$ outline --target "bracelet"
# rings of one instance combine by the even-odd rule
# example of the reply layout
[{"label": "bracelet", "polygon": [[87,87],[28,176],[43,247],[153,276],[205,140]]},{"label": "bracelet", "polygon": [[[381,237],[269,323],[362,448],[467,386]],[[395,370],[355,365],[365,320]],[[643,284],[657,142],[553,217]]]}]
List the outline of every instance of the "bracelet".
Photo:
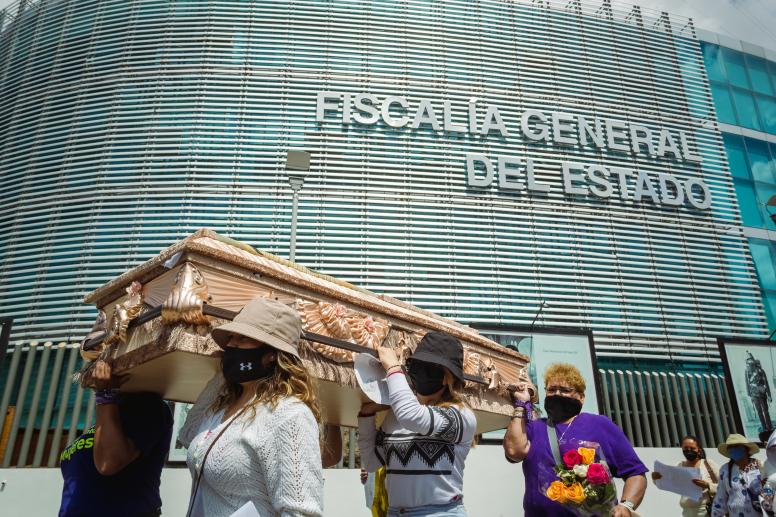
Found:
[{"label": "bracelet", "polygon": [[400,364],[397,364],[390,366],[384,370],[386,370],[386,372],[391,369],[394,368],[398,367],[400,368],[403,366]]},{"label": "bracelet", "polygon": [[513,402],[516,409],[520,408],[524,409],[525,413],[525,417],[529,420],[531,420],[533,416],[533,404],[529,401],[523,401],[517,400]]},{"label": "bracelet", "polygon": [[404,373],[401,369],[390,373],[385,377],[387,378],[395,374],[404,374]]},{"label": "bracelet", "polygon": [[119,398],[119,394],[118,390],[112,389],[104,389],[95,391],[95,401],[96,405],[117,404]]},{"label": "bracelet", "polygon": [[512,417],[510,418],[514,419],[516,418],[525,419],[527,415],[527,413],[524,409],[520,408],[516,408],[513,413]]}]

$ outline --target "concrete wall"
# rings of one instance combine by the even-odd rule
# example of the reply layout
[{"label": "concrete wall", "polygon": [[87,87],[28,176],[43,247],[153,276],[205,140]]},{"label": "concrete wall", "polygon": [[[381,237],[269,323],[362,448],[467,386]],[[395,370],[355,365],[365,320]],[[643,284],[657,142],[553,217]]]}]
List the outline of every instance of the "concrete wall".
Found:
[{"label": "concrete wall", "polygon": [[[502,448],[495,445],[481,445],[472,451],[466,465],[464,500],[470,517],[510,517],[522,515],[523,480],[521,467],[504,462]],[[32,517],[56,515],[59,504],[62,482],[58,469],[0,469],[0,514],[4,517]],[[359,471],[348,469],[327,469],[325,473],[325,505],[327,517],[367,517],[371,514],[365,509],[363,491],[359,479]],[[162,493],[164,516],[185,517],[190,487],[190,477],[187,469],[169,468],[164,471],[162,479]],[[651,482],[640,512],[645,517],[660,515],[667,516],[679,515],[678,496],[657,490]],[[651,470],[655,460],[674,464],[682,459],[679,449],[637,449],[642,459]],[[714,450],[708,450],[709,457],[720,464],[725,460]],[[760,453],[760,457],[764,462],[764,455]]]}]

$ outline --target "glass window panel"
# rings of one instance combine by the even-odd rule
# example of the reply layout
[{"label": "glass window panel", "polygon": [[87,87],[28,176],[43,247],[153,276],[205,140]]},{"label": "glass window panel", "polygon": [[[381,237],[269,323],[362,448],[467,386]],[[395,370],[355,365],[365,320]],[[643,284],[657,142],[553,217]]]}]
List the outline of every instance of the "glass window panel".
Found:
[{"label": "glass window panel", "polygon": [[729,49],[723,48],[722,53],[724,57],[724,63],[728,79],[732,84],[749,89],[750,87],[742,53],[734,51]]},{"label": "glass window panel", "polygon": [[772,207],[767,206],[768,201],[774,196],[776,196],[776,184],[756,182],[754,186],[759,201],[759,205],[764,221],[764,227],[770,230],[776,230],[776,224],[770,216],[774,213],[776,213],[776,210]]},{"label": "glass window panel", "polygon": [[753,177],[755,181],[772,183],[776,183],[776,179],[774,179],[774,163],[770,155],[767,142],[748,138],[746,140],[746,147],[749,158],[750,168]]},{"label": "glass window panel", "polygon": [[750,249],[754,262],[760,284],[764,289],[776,290],[776,244],[766,240],[758,239],[749,239]]},{"label": "glass window panel", "polygon": [[719,121],[734,125],[738,124],[733,107],[728,88],[726,85],[717,83],[711,83],[711,89],[714,102],[717,113],[717,117]]},{"label": "glass window panel", "polygon": [[738,124],[744,127],[757,130],[761,130],[761,126],[758,119],[757,112],[752,95],[748,92],[737,88],[733,88],[733,97],[737,115],[738,117]]},{"label": "glass window panel", "polygon": [[727,79],[722,61],[721,50],[719,46],[712,44],[703,42],[702,45],[703,55],[705,66],[709,79],[723,82],[727,82]]},{"label": "glass window panel", "polygon": [[769,328],[776,328],[776,291],[764,291],[763,294],[763,305],[764,303],[767,319],[768,317]]},{"label": "glass window panel", "polygon": [[743,138],[737,135],[727,134],[723,134],[724,143],[728,158],[731,174],[735,177],[747,180],[751,180],[746,156],[746,152],[743,141]]},{"label": "glass window panel", "polygon": [[757,94],[756,99],[757,108],[760,114],[760,117],[762,121],[764,131],[769,133],[776,134],[776,98]]},{"label": "glass window panel", "polygon": [[749,76],[753,89],[758,92],[772,95],[774,92],[768,72],[767,62],[764,60],[747,54],[746,59]]},{"label": "glass window panel", "polygon": [[751,182],[743,181],[736,178],[735,185],[739,206],[743,222],[745,226],[756,227],[763,227],[763,221],[757,197]]}]

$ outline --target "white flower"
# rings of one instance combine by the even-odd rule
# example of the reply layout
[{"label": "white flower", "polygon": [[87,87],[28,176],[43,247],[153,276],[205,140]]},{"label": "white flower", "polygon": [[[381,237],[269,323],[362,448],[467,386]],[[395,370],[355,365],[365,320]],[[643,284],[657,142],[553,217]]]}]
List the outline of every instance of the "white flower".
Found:
[{"label": "white flower", "polygon": [[578,464],[573,467],[573,471],[576,476],[580,478],[586,478],[588,469],[588,465]]}]

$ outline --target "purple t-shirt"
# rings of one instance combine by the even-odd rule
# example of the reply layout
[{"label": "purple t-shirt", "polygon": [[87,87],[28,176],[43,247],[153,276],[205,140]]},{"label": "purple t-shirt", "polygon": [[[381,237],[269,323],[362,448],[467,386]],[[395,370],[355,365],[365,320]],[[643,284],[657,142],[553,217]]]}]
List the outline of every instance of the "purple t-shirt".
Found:
[{"label": "purple t-shirt", "polygon": [[[607,417],[588,413],[580,413],[570,426],[558,423],[556,430],[558,438],[563,437],[559,448],[562,456],[567,450],[578,448],[580,442],[594,442],[599,444],[612,475],[623,479],[648,472],[646,466],[641,462],[627,438],[619,427]],[[576,515],[563,506],[547,498],[542,489],[558,478],[553,470],[555,463],[548,438],[546,419],[532,421],[527,427],[527,435],[531,445],[527,456],[522,463],[525,482],[524,512],[527,517],[572,517]]]}]

